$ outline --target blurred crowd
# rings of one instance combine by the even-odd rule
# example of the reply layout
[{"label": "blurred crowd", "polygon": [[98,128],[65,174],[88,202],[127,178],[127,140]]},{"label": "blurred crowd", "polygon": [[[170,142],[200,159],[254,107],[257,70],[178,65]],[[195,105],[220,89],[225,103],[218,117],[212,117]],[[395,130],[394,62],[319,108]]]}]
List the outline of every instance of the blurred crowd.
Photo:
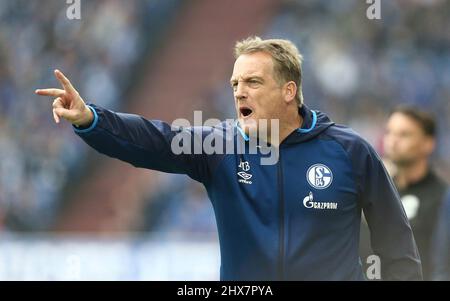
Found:
[{"label": "blurred crowd", "polygon": [[41,99],[34,95],[34,89],[45,87],[59,87],[53,76],[53,69],[58,68],[66,73],[85,99],[112,109],[119,109],[123,104],[121,98],[132,79],[131,72],[148,48],[149,35],[158,27],[151,23],[174,5],[177,1],[160,2],[139,0],[127,1],[81,1],[81,20],[69,20],[65,14],[69,6],[65,1],[51,0],[46,2],[19,0],[17,1],[0,1],[0,216],[0,228],[13,231],[44,230],[51,225],[57,212],[63,192],[69,178],[74,179],[79,164],[84,157],[87,147],[69,130],[61,130],[61,127],[69,127],[65,122],[55,127],[51,114],[51,99]]}]

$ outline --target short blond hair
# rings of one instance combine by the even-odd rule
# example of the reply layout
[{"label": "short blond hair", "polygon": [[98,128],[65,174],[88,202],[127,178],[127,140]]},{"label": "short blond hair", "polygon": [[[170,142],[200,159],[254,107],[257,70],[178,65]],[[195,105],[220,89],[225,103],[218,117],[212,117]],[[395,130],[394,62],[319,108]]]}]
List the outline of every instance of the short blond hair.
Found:
[{"label": "short blond hair", "polygon": [[295,45],[291,41],[283,39],[270,39],[264,40],[257,36],[253,36],[240,41],[236,42],[234,49],[234,53],[235,59],[244,54],[248,54],[258,52],[265,52],[271,55],[274,62],[275,79],[281,84],[291,81],[295,82],[297,86],[297,92],[295,98],[298,105],[302,106],[303,102],[302,83],[302,65],[303,57]]}]

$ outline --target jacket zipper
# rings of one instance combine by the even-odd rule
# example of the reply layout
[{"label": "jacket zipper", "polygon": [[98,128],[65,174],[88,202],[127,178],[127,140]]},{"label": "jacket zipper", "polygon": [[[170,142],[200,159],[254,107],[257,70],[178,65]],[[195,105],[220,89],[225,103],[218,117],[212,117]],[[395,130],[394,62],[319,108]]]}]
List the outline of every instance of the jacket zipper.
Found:
[{"label": "jacket zipper", "polygon": [[279,267],[278,265],[279,280],[284,280],[284,252],[285,254],[284,245],[284,239],[285,241],[284,232],[284,222],[285,216],[284,211],[284,203],[283,180],[283,173],[281,157],[281,149],[279,149],[278,174],[278,179],[279,199],[280,203],[279,210],[279,216],[280,220],[279,231],[280,242],[279,249]]}]

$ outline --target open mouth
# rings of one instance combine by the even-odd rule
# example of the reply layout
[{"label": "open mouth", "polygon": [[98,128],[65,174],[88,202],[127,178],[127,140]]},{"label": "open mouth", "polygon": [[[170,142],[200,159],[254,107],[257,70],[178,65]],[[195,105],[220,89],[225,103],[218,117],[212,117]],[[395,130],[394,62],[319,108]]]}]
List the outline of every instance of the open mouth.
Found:
[{"label": "open mouth", "polygon": [[252,109],[251,109],[247,107],[242,107],[240,108],[239,109],[240,113],[244,118],[249,116],[253,113]]}]

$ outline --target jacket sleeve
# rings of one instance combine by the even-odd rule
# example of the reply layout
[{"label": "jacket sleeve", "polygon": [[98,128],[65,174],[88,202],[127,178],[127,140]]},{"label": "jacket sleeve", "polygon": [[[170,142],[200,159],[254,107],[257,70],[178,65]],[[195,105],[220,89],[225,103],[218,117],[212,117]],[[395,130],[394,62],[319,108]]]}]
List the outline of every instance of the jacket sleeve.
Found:
[{"label": "jacket sleeve", "polygon": [[[74,126],[74,130],[86,143],[99,152],[106,155],[129,163],[136,167],[146,168],[171,173],[186,174],[198,181],[203,182],[210,176],[205,156],[201,154],[194,154],[194,146],[202,143],[202,133],[188,127],[174,127],[164,122],[156,120],[148,120],[138,115],[114,112],[92,104],[88,105],[94,114],[94,120],[88,128],[81,128]],[[189,142],[188,149],[193,151],[181,153],[172,151],[172,142],[175,136],[187,138],[176,140],[180,143]]]},{"label": "jacket sleeve", "polygon": [[437,226],[436,231],[433,237],[432,252],[432,263],[433,267],[432,274],[433,280],[450,281],[450,191],[449,191],[445,200],[443,204],[442,210],[440,211],[439,218]]},{"label": "jacket sleeve", "polygon": [[374,253],[380,257],[381,265],[381,274],[383,280],[422,280],[422,271],[420,258],[413,234],[398,193],[380,158],[373,148],[365,141],[358,141],[352,156],[355,164],[354,170],[358,178],[358,189],[360,193],[360,202],[370,230],[371,244]]}]

